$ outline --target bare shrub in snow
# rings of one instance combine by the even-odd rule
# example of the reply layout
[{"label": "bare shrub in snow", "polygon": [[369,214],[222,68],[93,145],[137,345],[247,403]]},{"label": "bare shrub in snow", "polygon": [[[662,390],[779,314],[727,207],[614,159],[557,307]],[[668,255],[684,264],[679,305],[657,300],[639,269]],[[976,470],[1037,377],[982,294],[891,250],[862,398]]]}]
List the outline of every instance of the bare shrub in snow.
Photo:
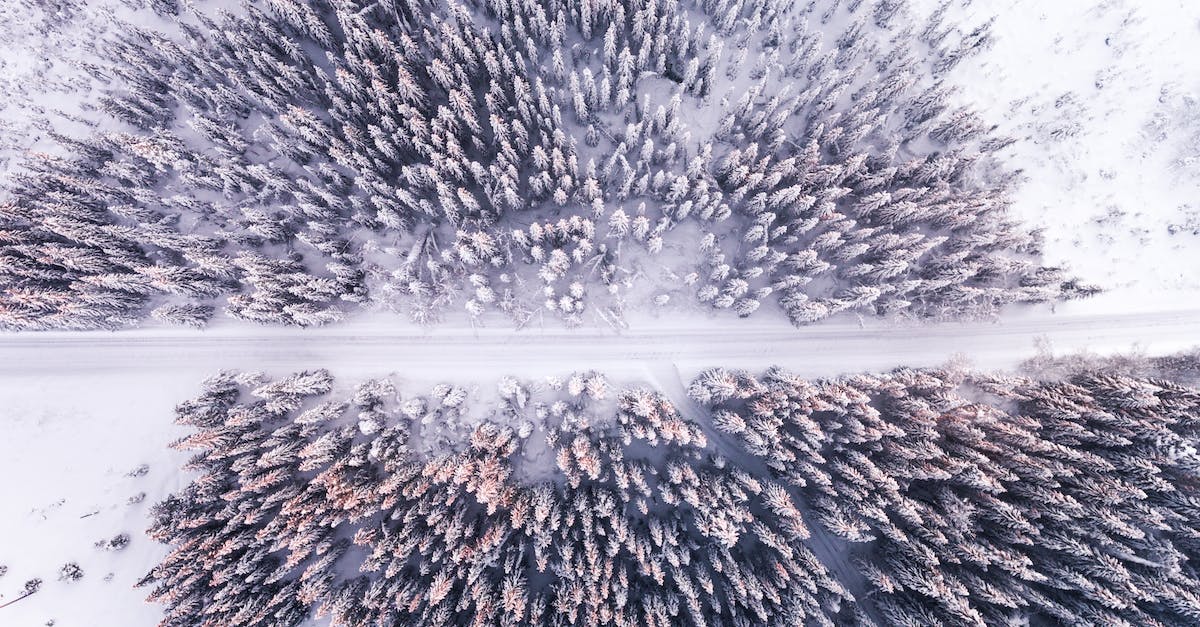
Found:
[{"label": "bare shrub in snow", "polygon": [[62,581],[73,582],[82,579],[84,574],[83,571],[78,564],[72,562],[64,565],[59,572],[59,580]]}]

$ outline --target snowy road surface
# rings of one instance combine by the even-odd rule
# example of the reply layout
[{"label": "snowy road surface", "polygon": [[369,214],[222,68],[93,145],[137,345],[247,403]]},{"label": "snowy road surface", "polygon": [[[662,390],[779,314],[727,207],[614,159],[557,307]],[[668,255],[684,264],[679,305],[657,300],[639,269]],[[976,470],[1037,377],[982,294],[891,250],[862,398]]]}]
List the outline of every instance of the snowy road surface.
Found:
[{"label": "snowy road surface", "polygon": [[898,327],[880,324],[830,323],[797,329],[781,325],[732,320],[718,323],[675,325],[661,320],[619,333],[587,330],[436,329],[428,332],[400,330],[393,324],[366,321],[310,330],[219,328],[203,331],[148,329],[114,332],[12,334],[0,337],[0,376],[134,372],[215,372],[222,369],[294,370],[323,367],[339,373],[404,371],[437,374],[535,375],[590,367],[620,373],[650,363],[674,363],[687,376],[706,366],[761,368],[779,364],[806,376],[832,376],[843,372],[937,365],[960,353],[980,368],[1008,368],[1034,355],[1039,340],[1048,340],[1055,353],[1083,350],[1106,353],[1142,348],[1160,354],[1200,344],[1200,308],[1156,313],[1059,315],[1040,313],[998,321]]}]

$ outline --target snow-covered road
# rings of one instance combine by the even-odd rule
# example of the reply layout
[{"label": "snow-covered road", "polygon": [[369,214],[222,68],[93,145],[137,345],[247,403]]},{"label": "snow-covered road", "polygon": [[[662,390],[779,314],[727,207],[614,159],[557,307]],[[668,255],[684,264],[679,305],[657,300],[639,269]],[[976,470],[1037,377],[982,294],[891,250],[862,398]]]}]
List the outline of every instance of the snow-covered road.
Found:
[{"label": "snow-covered road", "polygon": [[681,325],[665,321],[644,321],[632,332],[439,328],[425,333],[385,322],[361,321],[327,328],[304,330],[228,327],[199,331],[148,329],[114,332],[14,334],[0,337],[0,376],[43,376],[56,373],[183,372],[211,373],[221,369],[260,369],[275,371],[322,367],[341,373],[392,372],[497,376],[501,373],[523,375],[558,373],[584,367],[620,374],[650,363],[675,363],[685,376],[707,366],[762,368],[779,364],[807,376],[830,376],[845,372],[936,365],[963,354],[980,368],[1008,368],[1034,355],[1039,341],[1047,340],[1056,353],[1084,350],[1105,353],[1141,348],[1158,354],[1192,347],[1200,342],[1200,308],[1165,312],[1105,315],[1032,313],[996,322],[914,325],[901,328],[877,324],[829,323],[800,329],[751,321],[690,321]]}]

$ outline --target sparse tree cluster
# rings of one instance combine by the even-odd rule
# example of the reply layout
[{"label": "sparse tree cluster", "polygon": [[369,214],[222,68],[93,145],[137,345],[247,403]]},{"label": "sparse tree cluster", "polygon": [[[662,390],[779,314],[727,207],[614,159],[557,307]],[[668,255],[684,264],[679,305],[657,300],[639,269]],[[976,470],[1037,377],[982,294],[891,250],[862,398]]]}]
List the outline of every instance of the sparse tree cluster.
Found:
[{"label": "sparse tree cluster", "polygon": [[1007,176],[991,176],[990,153],[1003,144],[970,110],[951,108],[938,75],[988,41],[985,28],[954,44],[939,21],[918,34],[905,24],[902,2],[874,2],[502,0],[441,1],[257,0],[233,13],[197,3],[153,2],[150,7],[173,20],[162,31],[130,26],[108,43],[102,111],[125,129],[60,140],[65,156],[32,159],[0,208],[0,325],[5,328],[93,328],[129,325],[148,315],[184,325],[202,325],[220,306],[231,316],[264,323],[318,325],[341,319],[349,308],[371,303],[392,307],[425,324],[456,308],[476,318],[493,309],[522,324],[538,311],[578,325],[587,313],[620,320],[637,279],[654,282],[650,261],[684,280],[649,288],[687,292],[706,305],[748,317],[770,298],[798,325],[847,311],[926,317],[980,316],[1013,302],[1044,302],[1091,292],[1038,261],[1038,239],[1007,219]]}]

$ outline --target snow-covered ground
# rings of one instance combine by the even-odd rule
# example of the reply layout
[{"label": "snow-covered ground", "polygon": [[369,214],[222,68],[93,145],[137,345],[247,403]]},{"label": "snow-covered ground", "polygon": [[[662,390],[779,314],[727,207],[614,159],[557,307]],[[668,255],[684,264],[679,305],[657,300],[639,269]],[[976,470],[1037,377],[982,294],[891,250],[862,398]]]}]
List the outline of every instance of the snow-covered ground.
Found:
[{"label": "snow-covered ground", "polygon": [[[778,363],[806,376],[938,364],[961,354],[982,368],[1008,368],[1031,356],[1045,337],[1056,350],[1169,352],[1195,345],[1200,330],[1200,111],[1200,4],[1188,0],[1106,1],[990,0],[954,10],[971,26],[994,17],[995,45],[958,66],[947,79],[961,86],[960,96],[1017,140],[1005,155],[1027,178],[1013,203],[1020,218],[1045,229],[1048,261],[1068,264],[1077,275],[1111,290],[1099,298],[988,323],[905,328],[828,324],[797,330],[766,322],[657,319],[623,334],[437,329],[427,334],[397,332],[388,322],[367,317],[347,325],[307,332],[222,326],[200,333],[150,329],[112,334],[48,334],[0,338],[0,472],[5,478],[0,520],[0,564],[9,568],[0,579],[0,606],[18,597],[26,580],[45,579],[41,592],[0,610],[0,625],[132,627],[154,624],[159,613],[132,586],[165,552],[141,535],[149,506],[186,482],[176,470],[185,457],[165,447],[181,433],[172,423],[172,406],[196,393],[200,379],[222,368],[290,371],[323,366],[344,377],[401,373],[492,382],[502,374],[560,374],[585,367],[603,370],[616,380],[643,380],[669,392],[706,365],[759,368]],[[122,551],[103,551],[93,544],[127,532],[132,542]],[[58,570],[68,562],[78,562],[85,576],[77,582],[58,582]],[[7,85],[33,66],[14,60],[0,66]],[[19,50],[24,32],[12,31],[4,51]],[[3,128],[20,130],[15,109],[9,106]],[[130,504],[129,499],[143,492],[146,500]]]},{"label": "snow-covered ground", "polygon": [[[1015,217],[1045,230],[1047,262],[1067,265],[1078,275],[1110,291],[1094,299],[1063,306],[1074,311],[1143,311],[1194,306],[1200,298],[1200,170],[1200,60],[1195,42],[1200,41],[1200,4],[1191,0],[1123,0],[1089,1],[988,0],[950,11],[967,30],[994,17],[992,48],[959,64],[946,79],[961,88],[957,99],[974,107],[1003,133],[1017,140],[1005,153],[1009,166],[1023,171],[1025,180],[1014,200]],[[918,13],[930,10],[938,0],[917,0]]]},{"label": "snow-covered ground", "polygon": [[[0,563],[9,569],[0,580],[0,605],[17,599],[28,579],[44,579],[40,592],[0,610],[0,624],[10,627],[34,627],[53,623],[60,626],[138,626],[155,624],[161,611],[143,601],[144,591],[132,587],[167,551],[143,535],[149,506],[187,483],[177,469],[187,456],[168,449],[166,445],[187,431],[172,424],[173,405],[195,393],[197,381],[145,371],[135,378],[125,373],[110,374],[73,372],[67,376],[45,373],[29,376],[4,375],[0,391],[4,437],[0,439],[0,470],[4,477],[0,525],[5,540],[0,545]],[[58,581],[60,567],[72,561],[82,568],[84,578],[73,582]],[[122,534],[130,536],[130,544],[118,552],[94,546]],[[70,364],[61,364],[64,372],[70,371]]]}]

